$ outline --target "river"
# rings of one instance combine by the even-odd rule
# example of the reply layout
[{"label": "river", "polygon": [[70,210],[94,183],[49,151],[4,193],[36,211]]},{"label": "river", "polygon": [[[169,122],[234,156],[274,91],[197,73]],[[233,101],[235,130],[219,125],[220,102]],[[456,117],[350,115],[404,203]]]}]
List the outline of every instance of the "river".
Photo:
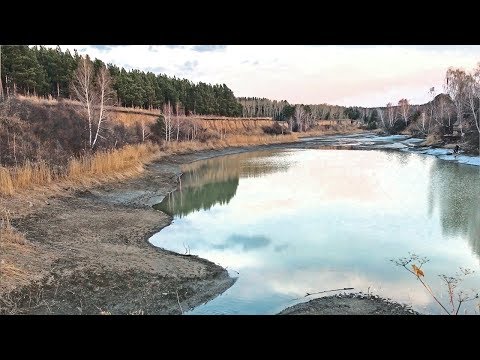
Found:
[{"label": "river", "polygon": [[[447,161],[428,154],[430,150],[413,146],[420,141],[398,137],[349,137],[305,139],[306,146],[293,145],[283,149],[250,152],[209,159],[184,165],[181,186],[155,207],[174,216],[173,223],[149,239],[154,245],[184,254],[198,255],[226,267],[237,280],[233,286],[215,299],[192,310],[187,314],[275,314],[286,307],[314,297],[304,297],[306,293],[349,287],[409,305],[416,311],[429,314],[441,314],[442,310],[414,276],[390,261],[413,253],[428,257],[429,262],[422,266],[426,280],[441,301],[448,305],[446,288],[438,274],[454,275],[461,266],[476,271],[459,284],[457,290],[480,289],[480,167]],[[469,314],[478,313],[478,301],[471,301],[461,308]]]}]

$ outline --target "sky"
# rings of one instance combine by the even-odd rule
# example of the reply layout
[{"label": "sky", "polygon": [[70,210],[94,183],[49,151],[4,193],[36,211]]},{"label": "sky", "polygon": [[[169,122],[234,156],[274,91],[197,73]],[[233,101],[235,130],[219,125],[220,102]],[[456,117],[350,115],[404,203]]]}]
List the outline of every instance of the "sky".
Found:
[{"label": "sky", "polygon": [[290,103],[316,104],[327,103],[332,105],[361,106],[369,107],[384,106],[389,102],[396,103],[404,97],[414,104],[425,103],[431,99],[429,89],[434,86],[436,93],[442,92],[445,73],[450,66],[463,68],[468,71],[472,70],[480,60],[480,45],[393,45],[389,46],[361,45],[166,45],[63,45],[61,49],[76,49],[81,54],[88,54],[107,63],[113,63],[121,67],[166,74],[199,82],[226,84],[234,92],[235,96],[264,97],[274,100],[286,100]]}]

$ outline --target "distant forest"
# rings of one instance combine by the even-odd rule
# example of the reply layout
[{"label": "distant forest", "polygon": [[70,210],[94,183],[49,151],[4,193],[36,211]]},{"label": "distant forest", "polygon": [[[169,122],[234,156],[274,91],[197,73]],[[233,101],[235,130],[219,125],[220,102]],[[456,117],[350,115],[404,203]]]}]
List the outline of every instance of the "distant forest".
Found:
[{"label": "distant forest", "polygon": [[[232,91],[224,84],[217,84],[213,85],[200,82],[196,84],[188,80],[136,70],[129,71],[112,64],[106,64],[111,76],[116,97],[116,103],[121,106],[149,109],[161,109],[166,102],[173,105],[180,103],[186,114],[233,116],[242,116],[242,108],[236,99]],[[58,98],[69,98],[73,97],[71,85],[81,56],[75,50],[73,55],[69,50],[62,51],[58,45],[55,49],[38,46],[30,47],[26,45],[14,46],[1,46],[1,76],[0,85],[5,95],[19,94]],[[95,73],[105,65],[100,59],[94,59],[93,64]]]},{"label": "distant forest", "polygon": [[[196,84],[189,80],[137,70],[127,70],[112,64],[106,64],[111,76],[117,106],[149,109],[162,109],[165,104],[170,103],[174,108],[179,103],[186,114],[255,117],[271,117],[277,120],[288,120],[294,116],[296,104],[289,104],[286,100],[280,101],[251,97],[235,97],[233,91],[224,84],[213,85],[200,82]],[[57,98],[74,98],[72,83],[81,57],[75,49],[73,54],[68,50],[62,51],[60,47],[48,48],[41,46],[14,45],[1,47],[1,68],[0,85],[4,95],[18,94]],[[325,104],[307,105],[300,104],[303,110],[317,119],[340,119],[344,118],[357,119],[366,112],[366,109],[350,108]],[[100,59],[92,60],[95,73],[105,65]]]}]

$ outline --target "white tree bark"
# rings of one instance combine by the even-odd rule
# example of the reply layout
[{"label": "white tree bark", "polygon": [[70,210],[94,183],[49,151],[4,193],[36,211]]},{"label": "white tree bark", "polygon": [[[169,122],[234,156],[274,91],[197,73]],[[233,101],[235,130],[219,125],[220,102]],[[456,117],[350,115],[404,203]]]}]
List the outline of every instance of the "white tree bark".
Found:
[{"label": "white tree bark", "polygon": [[408,118],[410,109],[410,105],[407,99],[401,99],[398,104],[400,111],[402,117],[405,122],[406,125],[408,125]]},{"label": "white tree bark", "polygon": [[113,102],[113,93],[111,89],[111,78],[108,69],[104,66],[99,70],[96,81],[98,91],[99,101],[99,109],[98,118],[96,126],[96,130],[94,139],[91,145],[92,150],[94,148],[97,142],[102,124],[106,119],[106,113],[107,115],[106,107]]},{"label": "white tree bark", "polygon": [[92,148],[93,137],[92,134],[92,121],[93,99],[93,86],[92,82],[93,74],[93,67],[88,57],[81,57],[80,62],[74,77],[73,85],[73,89],[75,94],[77,98],[82,104],[85,108],[87,117],[89,133],[89,147]]},{"label": "white tree bark", "polygon": [[446,75],[445,84],[445,90],[450,96],[454,103],[457,115],[457,119],[462,137],[463,137],[463,108],[465,100],[465,88],[467,79],[467,75],[463,69],[457,69],[449,68]]}]

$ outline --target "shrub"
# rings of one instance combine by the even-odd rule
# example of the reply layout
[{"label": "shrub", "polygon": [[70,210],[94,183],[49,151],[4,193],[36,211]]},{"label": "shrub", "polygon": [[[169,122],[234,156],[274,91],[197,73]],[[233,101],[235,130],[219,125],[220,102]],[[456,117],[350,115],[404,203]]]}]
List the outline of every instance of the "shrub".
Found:
[{"label": "shrub", "polygon": [[283,128],[278,122],[275,122],[273,125],[269,126],[263,126],[262,129],[264,133],[272,135],[277,135],[289,133],[289,131],[288,130]]}]

